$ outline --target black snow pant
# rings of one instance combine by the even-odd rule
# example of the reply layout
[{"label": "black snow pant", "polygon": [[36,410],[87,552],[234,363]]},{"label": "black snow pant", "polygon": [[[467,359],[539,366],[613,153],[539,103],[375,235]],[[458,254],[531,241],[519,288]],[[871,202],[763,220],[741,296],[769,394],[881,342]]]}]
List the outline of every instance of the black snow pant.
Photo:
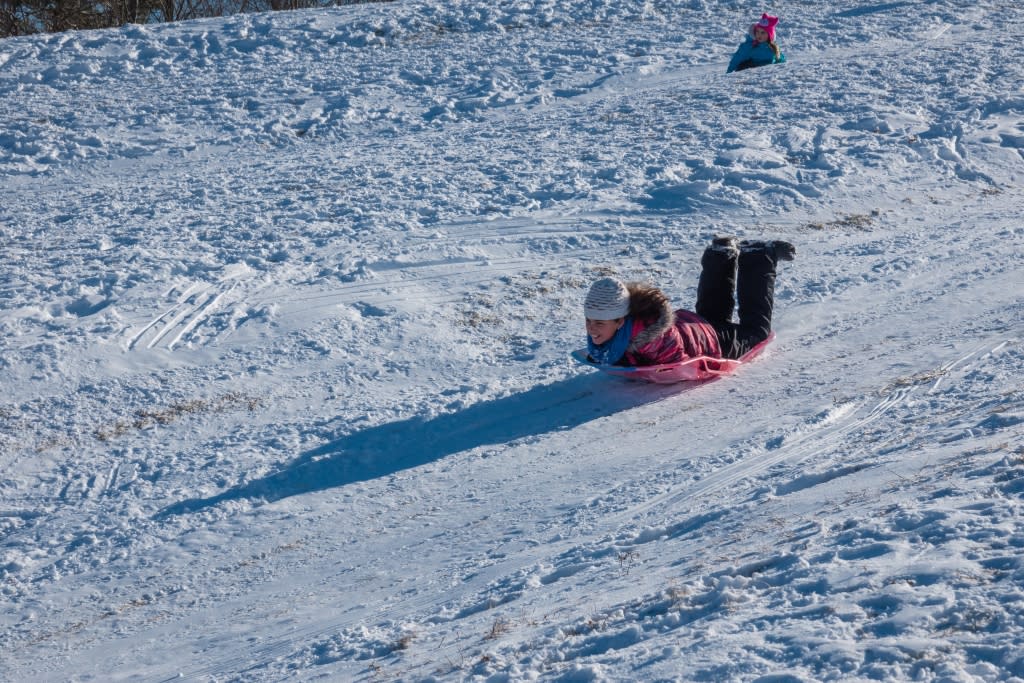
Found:
[{"label": "black snow pant", "polygon": [[[772,247],[743,249],[721,249],[713,246],[706,249],[702,258],[702,270],[698,285],[696,313],[707,320],[716,330],[723,358],[738,359],[768,337],[771,331],[776,273],[776,260]],[[733,311],[738,302],[738,323],[733,322]]]}]

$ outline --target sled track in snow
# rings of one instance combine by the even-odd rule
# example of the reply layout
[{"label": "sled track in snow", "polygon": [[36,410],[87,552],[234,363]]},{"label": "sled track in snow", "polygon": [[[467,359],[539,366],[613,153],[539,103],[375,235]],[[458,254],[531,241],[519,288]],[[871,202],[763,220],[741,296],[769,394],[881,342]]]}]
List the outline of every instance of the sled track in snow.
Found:
[{"label": "sled track in snow", "polygon": [[867,401],[854,401],[838,405],[792,433],[771,439],[763,447],[751,449],[747,456],[716,471],[682,490],[667,492],[647,500],[642,504],[606,518],[605,528],[612,533],[620,526],[643,518],[667,516],[667,511],[679,511],[701,501],[713,501],[714,494],[733,487],[744,480],[754,478],[782,463],[801,461],[820,451],[825,451],[881,419],[896,408],[906,403],[909,397],[927,385],[934,389],[953,369],[969,369],[971,359],[1000,348],[1006,342],[1001,342],[994,347],[987,344],[945,364],[918,380],[911,379],[901,385],[883,388],[885,395],[877,402],[869,405]]},{"label": "sled track in snow", "polygon": [[183,341],[188,342],[188,335],[205,323],[236,287],[236,282],[203,288],[195,284],[183,294],[179,302],[142,327],[140,331],[133,333],[125,346],[126,350],[130,351],[143,344],[149,350],[161,344],[171,351]]}]

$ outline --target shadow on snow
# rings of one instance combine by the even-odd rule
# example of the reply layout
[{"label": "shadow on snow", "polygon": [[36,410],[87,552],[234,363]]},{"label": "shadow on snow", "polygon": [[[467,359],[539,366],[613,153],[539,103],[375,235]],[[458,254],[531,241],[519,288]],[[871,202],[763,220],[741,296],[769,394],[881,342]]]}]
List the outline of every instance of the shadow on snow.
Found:
[{"label": "shadow on snow", "polygon": [[524,392],[476,404],[463,410],[426,419],[419,417],[388,423],[346,435],[304,453],[278,471],[210,497],[186,500],[167,507],[155,516],[160,517],[199,511],[225,501],[251,499],[269,502],[387,476],[478,447],[510,443],[519,439],[572,429],[588,422],[685,392],[698,386],[691,382],[669,385],[657,385],[614,379],[588,372],[551,384],[538,386]]}]

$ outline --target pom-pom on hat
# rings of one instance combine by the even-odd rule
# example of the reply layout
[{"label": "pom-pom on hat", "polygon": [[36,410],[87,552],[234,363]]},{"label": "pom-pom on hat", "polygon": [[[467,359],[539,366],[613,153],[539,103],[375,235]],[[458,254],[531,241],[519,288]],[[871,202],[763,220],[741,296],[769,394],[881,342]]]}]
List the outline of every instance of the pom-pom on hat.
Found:
[{"label": "pom-pom on hat", "polygon": [[629,311],[630,297],[627,286],[620,280],[611,277],[607,277],[598,280],[593,283],[586,297],[584,305],[585,318],[596,320],[614,320],[627,316]]},{"label": "pom-pom on hat", "polygon": [[751,26],[750,33],[753,35],[755,29],[760,28],[764,30],[768,35],[769,41],[775,41],[775,29],[780,17],[775,16],[771,16],[766,13],[763,13],[761,19],[756,23]]}]

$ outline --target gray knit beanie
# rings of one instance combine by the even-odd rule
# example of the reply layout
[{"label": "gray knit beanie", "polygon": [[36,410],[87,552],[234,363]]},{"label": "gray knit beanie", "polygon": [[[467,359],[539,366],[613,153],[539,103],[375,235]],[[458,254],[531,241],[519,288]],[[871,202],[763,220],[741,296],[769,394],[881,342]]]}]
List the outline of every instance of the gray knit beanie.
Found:
[{"label": "gray knit beanie", "polygon": [[593,283],[585,299],[584,310],[586,318],[596,320],[613,320],[625,317],[629,313],[630,296],[627,286],[620,280],[611,277],[607,277],[598,280]]}]

